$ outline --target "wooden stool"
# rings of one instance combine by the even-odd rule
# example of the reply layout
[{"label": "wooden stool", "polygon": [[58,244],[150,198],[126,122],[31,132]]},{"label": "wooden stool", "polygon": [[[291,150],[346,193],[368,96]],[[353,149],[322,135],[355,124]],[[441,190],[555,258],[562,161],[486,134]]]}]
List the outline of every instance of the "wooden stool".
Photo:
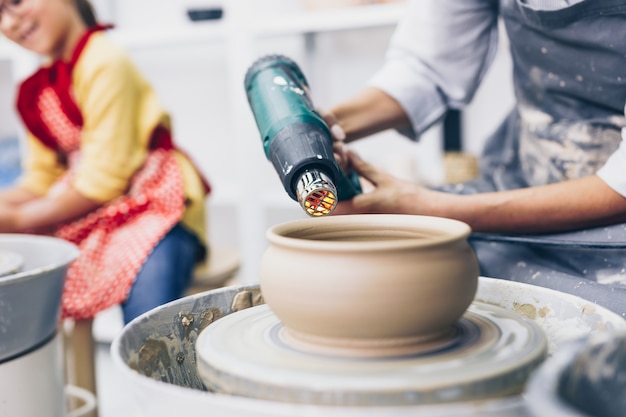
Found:
[{"label": "wooden stool", "polygon": [[[93,319],[69,321],[64,321],[63,326],[65,353],[64,357],[65,361],[66,383],[84,390],[96,395],[95,345],[92,333]],[[94,411],[83,415],[86,417],[98,417],[97,407]],[[70,409],[77,407],[78,404],[69,404]]]},{"label": "wooden stool", "polygon": [[476,178],[479,174],[479,165],[478,158],[469,154],[461,152],[453,152],[452,151],[444,153],[445,181],[446,184],[454,184],[469,181]]},{"label": "wooden stool", "polygon": [[193,279],[186,295],[190,295],[218,288],[224,286],[227,282],[235,277],[240,267],[240,259],[238,251],[234,248],[219,246],[211,246],[209,260],[195,268]]}]

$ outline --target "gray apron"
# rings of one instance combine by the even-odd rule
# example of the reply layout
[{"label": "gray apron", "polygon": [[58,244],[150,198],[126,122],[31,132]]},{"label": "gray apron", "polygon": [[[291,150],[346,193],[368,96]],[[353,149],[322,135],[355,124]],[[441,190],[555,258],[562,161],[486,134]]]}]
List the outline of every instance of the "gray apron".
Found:
[{"label": "gray apron", "polygon": [[[447,187],[448,191],[464,194],[505,190],[552,183],[594,174],[621,143],[621,128],[625,126],[624,107],[626,100],[626,0],[587,0],[562,10],[540,11],[526,7],[522,0],[500,0],[499,7],[509,37],[514,66],[514,84],[518,105],[492,137],[488,139],[481,160],[481,177],[468,183]],[[529,283],[577,295],[602,305],[626,317],[626,223],[566,233],[533,235],[508,235],[475,233],[469,238],[479,257],[482,275]]]}]

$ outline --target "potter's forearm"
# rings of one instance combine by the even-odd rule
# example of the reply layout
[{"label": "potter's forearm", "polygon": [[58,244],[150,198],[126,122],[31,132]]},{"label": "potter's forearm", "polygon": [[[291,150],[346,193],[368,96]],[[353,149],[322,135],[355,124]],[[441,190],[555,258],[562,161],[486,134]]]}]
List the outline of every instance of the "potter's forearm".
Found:
[{"label": "potter's forearm", "polygon": [[501,192],[470,195],[457,195],[437,193],[430,208],[433,213],[467,222],[476,231],[528,233],[555,232],[597,226],[626,221],[626,199],[613,190],[596,175],[551,185]]},{"label": "potter's forearm", "polygon": [[455,219],[468,223],[474,231],[483,232],[537,233],[563,231],[623,222],[626,222],[626,198],[617,193],[598,177],[594,175],[575,180],[570,180],[555,184],[508,191],[462,195],[426,189],[409,182],[400,180],[360,158],[355,152],[347,152],[348,157],[353,168],[366,180],[373,185],[373,189],[341,203],[335,210],[336,214],[373,213],[398,213],[437,216]]},{"label": "potter's forearm", "polygon": [[410,122],[405,112],[398,102],[382,91],[376,88],[368,87],[349,100],[334,107],[331,111],[346,134],[346,141],[350,141],[376,133],[387,129],[396,128],[405,128],[410,127]]}]

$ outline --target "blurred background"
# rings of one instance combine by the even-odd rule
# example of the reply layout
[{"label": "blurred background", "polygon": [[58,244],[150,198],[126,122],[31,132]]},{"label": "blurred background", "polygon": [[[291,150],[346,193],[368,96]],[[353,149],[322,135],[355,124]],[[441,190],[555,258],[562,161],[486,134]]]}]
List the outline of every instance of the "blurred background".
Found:
[{"label": "blurred background", "polygon": [[[315,102],[320,107],[328,107],[356,93],[383,63],[386,47],[406,4],[402,1],[342,0],[92,0],[102,22],[116,25],[109,35],[130,52],[136,63],[157,89],[164,105],[173,115],[175,141],[192,157],[212,183],[214,191],[209,200],[209,236],[214,244],[236,248],[242,261],[237,280],[254,283],[260,257],[265,247],[265,231],[273,224],[306,216],[284,191],[271,164],[266,160],[252,114],[246,101],[243,85],[245,71],[256,58],[267,53],[282,53],[297,61],[307,76]],[[425,184],[439,184],[447,180],[444,160],[443,129],[440,125],[433,127],[416,144],[390,130],[352,145],[365,158],[405,179]],[[19,171],[19,144],[23,133],[16,117],[13,104],[17,84],[39,64],[35,56],[17,49],[0,37],[0,186],[10,183]],[[461,113],[462,152],[471,158],[480,152],[484,139],[500,122],[512,104],[509,61],[506,53],[500,53],[472,104]],[[500,49],[508,48],[503,34]]]}]

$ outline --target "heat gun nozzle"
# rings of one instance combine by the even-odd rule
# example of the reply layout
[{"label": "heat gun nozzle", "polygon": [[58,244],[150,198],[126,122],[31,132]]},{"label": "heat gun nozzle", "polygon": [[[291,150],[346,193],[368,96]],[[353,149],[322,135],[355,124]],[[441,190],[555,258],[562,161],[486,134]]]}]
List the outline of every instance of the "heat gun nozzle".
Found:
[{"label": "heat gun nozzle", "polygon": [[303,173],[300,177],[297,183],[296,190],[297,197],[300,204],[307,214],[314,217],[320,217],[331,213],[335,208],[337,204],[337,192],[336,188],[331,180],[327,175],[320,171],[315,169],[311,169]]}]

